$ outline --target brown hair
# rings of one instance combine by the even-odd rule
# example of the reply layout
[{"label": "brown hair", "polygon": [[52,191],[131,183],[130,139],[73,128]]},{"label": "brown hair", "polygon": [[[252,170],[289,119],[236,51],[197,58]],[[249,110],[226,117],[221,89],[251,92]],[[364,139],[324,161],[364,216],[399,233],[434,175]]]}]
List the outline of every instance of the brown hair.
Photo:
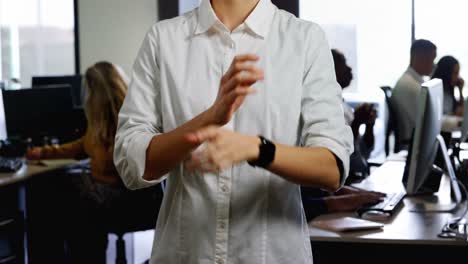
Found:
[{"label": "brown hair", "polygon": [[127,85],[115,66],[108,62],[99,62],[87,69],[85,76],[85,111],[88,122],[88,131],[94,143],[105,146],[107,148],[113,147],[117,126],[118,118],[118,114],[122,105],[127,92]]}]

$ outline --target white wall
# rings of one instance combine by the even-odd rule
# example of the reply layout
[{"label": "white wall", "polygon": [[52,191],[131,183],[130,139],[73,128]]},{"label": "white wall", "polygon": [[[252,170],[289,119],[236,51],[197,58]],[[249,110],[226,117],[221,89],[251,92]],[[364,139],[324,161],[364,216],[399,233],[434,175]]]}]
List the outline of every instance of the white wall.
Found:
[{"label": "white wall", "polygon": [[98,61],[105,60],[119,65],[124,69],[127,74],[131,74],[131,69],[136,56],[145,35],[148,30],[157,20],[158,13],[157,4],[157,0],[140,0],[136,1],[124,0],[79,0],[79,22],[80,44],[81,71],[83,74],[86,68]]},{"label": "white wall", "polygon": [[187,12],[190,11],[196,7],[200,5],[201,0],[180,0],[179,3],[179,13],[182,14]]}]

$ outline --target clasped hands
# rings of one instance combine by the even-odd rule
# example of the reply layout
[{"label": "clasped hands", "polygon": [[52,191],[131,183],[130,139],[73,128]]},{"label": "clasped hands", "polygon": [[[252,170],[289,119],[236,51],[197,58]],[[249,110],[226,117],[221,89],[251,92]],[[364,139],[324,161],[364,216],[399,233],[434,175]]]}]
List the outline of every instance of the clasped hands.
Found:
[{"label": "clasped hands", "polygon": [[222,128],[222,126],[228,123],[232,118],[234,114],[242,105],[246,97],[257,91],[251,86],[264,78],[264,74],[262,70],[255,66],[254,62],[258,61],[258,56],[251,54],[246,54],[235,57],[227,73],[222,77],[217,97],[213,105],[205,112],[209,125],[198,130],[186,134],[185,137],[188,143],[201,146],[193,151],[184,164],[188,170],[193,171],[217,173],[244,161],[255,160],[259,154],[260,139],[256,136],[242,134]]}]

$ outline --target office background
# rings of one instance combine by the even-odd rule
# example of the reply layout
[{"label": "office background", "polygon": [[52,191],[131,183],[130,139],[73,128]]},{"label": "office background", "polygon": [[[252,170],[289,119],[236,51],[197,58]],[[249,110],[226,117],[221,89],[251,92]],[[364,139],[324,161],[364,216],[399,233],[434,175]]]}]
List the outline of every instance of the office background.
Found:
[{"label": "office background", "polygon": [[[25,88],[30,86],[31,75],[60,75],[81,72],[97,60],[105,59],[118,63],[128,74],[143,37],[151,25],[158,20],[176,16],[191,9],[198,4],[199,0],[170,1],[142,0],[134,3],[122,0],[102,0],[98,1],[84,0],[0,0],[0,52],[2,59],[0,66],[0,79],[18,78]],[[375,88],[384,85],[393,85],[409,61],[409,47],[414,38],[426,38],[438,44],[438,58],[450,54],[461,60],[461,76],[468,76],[468,67],[462,67],[468,63],[468,46],[464,44],[468,38],[464,32],[464,10],[468,10],[468,2],[461,0],[408,0],[380,1],[358,0],[354,1],[334,0],[330,1],[314,0],[274,0],[275,4],[305,19],[320,23],[325,30],[332,47],[343,51],[355,73],[355,78],[347,92],[356,92],[374,95],[380,91]]]}]

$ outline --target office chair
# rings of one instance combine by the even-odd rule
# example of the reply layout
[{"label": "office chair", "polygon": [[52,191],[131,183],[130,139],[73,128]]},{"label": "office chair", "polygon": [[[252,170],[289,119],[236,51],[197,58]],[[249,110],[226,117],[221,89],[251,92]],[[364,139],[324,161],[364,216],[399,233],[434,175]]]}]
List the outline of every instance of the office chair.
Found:
[{"label": "office chair", "polygon": [[[154,229],[164,194],[162,184],[158,184],[149,188],[132,191],[130,194],[123,197],[118,201],[116,201],[116,206],[107,209],[103,209],[103,220],[106,224],[107,234],[113,234],[117,236],[116,244],[116,264],[127,264],[126,247],[124,236],[125,234]],[[83,173],[90,173],[90,166],[89,161],[84,160],[79,164],[67,170],[67,175],[72,175],[79,176]]]},{"label": "office chair", "polygon": [[400,152],[402,150],[402,146],[401,146],[399,133],[397,115],[391,101],[392,91],[392,87],[387,86],[380,87],[384,94],[387,107],[389,115],[385,137],[385,150],[387,157],[390,153],[390,136],[393,134],[395,138],[393,152],[396,153]]},{"label": "office chair", "polygon": [[24,215],[21,211],[8,216],[0,215],[0,263],[10,264],[17,263],[25,263],[24,256],[24,246],[25,248],[24,239],[25,230],[24,221]]},{"label": "office chair", "polygon": [[130,199],[123,202],[123,204],[108,214],[109,219],[108,232],[117,235],[116,246],[116,264],[127,264],[125,239],[123,239],[125,234],[134,232],[150,230],[155,228],[156,222],[163,197],[163,191],[161,185],[157,185],[143,190],[136,190]]}]

